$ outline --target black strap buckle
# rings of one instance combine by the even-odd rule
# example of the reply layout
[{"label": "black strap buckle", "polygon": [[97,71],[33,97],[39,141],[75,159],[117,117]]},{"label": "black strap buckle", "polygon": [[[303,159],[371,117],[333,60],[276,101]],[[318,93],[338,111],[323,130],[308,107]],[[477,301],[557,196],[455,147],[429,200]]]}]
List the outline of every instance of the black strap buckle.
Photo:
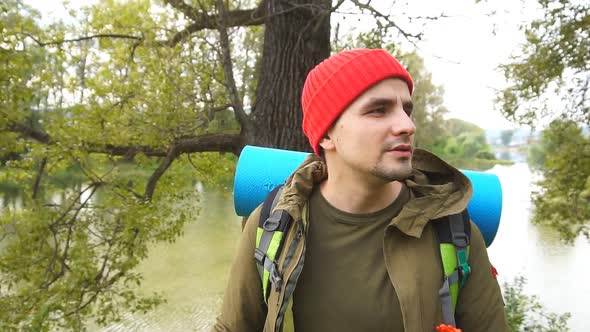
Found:
[{"label": "black strap buckle", "polygon": [[265,253],[259,249],[257,247],[255,250],[255,255],[254,255],[256,262],[262,266],[264,266],[264,261],[267,257]]},{"label": "black strap buckle", "polygon": [[276,211],[267,218],[264,222],[262,226],[263,229],[268,232],[273,232],[279,228],[282,216],[282,210],[280,211]]},{"label": "black strap buckle", "polygon": [[452,239],[454,246],[460,249],[464,249],[467,248],[469,241],[468,237],[464,232],[462,233],[453,233],[452,235]]}]

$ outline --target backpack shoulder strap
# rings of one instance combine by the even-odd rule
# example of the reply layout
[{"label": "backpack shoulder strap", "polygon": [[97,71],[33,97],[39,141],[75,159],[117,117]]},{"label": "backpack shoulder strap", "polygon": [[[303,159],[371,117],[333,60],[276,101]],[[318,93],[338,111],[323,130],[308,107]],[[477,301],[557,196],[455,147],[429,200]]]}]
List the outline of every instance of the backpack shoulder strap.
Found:
[{"label": "backpack shoulder strap", "polygon": [[440,249],[440,254],[444,277],[442,286],[439,291],[439,295],[442,303],[443,317],[445,324],[456,326],[454,315],[459,291],[465,284],[471,272],[471,269],[468,263],[468,257],[470,245],[471,231],[470,217],[466,209],[462,213],[452,215],[439,219],[434,222]]},{"label": "backpack shoulder strap", "polygon": [[254,257],[256,261],[258,271],[262,282],[264,299],[266,303],[270,290],[269,284],[272,284],[278,292],[280,288],[281,282],[281,275],[278,269],[277,261],[281,251],[284,240],[284,234],[291,222],[291,216],[284,210],[274,210],[282,191],[282,186],[278,186],[270,192],[263,203],[258,225]]},{"label": "backpack shoulder strap", "polygon": [[457,260],[460,284],[460,288],[463,288],[471,273],[471,268],[468,262],[468,255],[470,246],[471,232],[470,218],[466,209],[462,214],[450,216],[449,226],[453,244],[455,249]]}]

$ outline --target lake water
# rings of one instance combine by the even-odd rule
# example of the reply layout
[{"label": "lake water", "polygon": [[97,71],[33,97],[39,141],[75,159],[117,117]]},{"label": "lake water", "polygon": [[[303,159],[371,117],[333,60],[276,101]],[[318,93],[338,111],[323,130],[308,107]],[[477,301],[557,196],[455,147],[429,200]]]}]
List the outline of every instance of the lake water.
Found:
[{"label": "lake water", "polygon": [[525,163],[518,163],[511,166],[497,166],[488,172],[499,175],[503,190],[503,211],[500,227],[495,240],[488,250],[492,262],[499,272],[499,280],[502,282],[511,280],[517,275],[525,276],[528,280],[524,293],[537,295],[544,306],[550,311],[558,313],[570,312],[572,316],[569,321],[570,331],[581,332],[590,331],[590,323],[586,319],[590,318],[590,284],[587,279],[590,274],[590,243],[583,237],[578,238],[573,246],[564,245],[559,239],[558,235],[552,230],[535,226],[529,222],[532,206],[530,201],[531,181],[534,177]]}]

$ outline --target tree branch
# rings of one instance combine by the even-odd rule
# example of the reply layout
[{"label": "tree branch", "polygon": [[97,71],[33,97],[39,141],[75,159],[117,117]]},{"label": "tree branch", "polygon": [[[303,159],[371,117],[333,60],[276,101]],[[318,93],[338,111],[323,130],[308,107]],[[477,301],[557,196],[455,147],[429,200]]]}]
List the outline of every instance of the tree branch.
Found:
[{"label": "tree branch", "polygon": [[186,17],[191,19],[194,20],[199,20],[200,13],[197,10],[197,9],[187,4],[182,0],[164,0],[164,3],[169,4],[169,5],[183,13]]},{"label": "tree branch", "polygon": [[233,106],[230,104],[224,104],[222,105],[216,106],[211,108],[210,111],[212,113],[214,113],[222,111],[227,109]]},{"label": "tree branch", "polygon": [[49,279],[54,272],[54,267],[57,259],[59,247],[59,242],[57,236],[58,231],[56,228],[56,223],[52,223],[48,227],[53,237],[53,254],[51,259],[48,263],[45,273],[44,278],[45,280],[41,286],[43,288],[49,287],[51,281],[47,279]]},{"label": "tree branch", "polygon": [[336,4],[332,6],[331,12],[333,12],[337,11],[340,6],[346,1],[344,0],[339,0]]},{"label": "tree branch", "polygon": [[26,125],[26,124],[13,120],[7,127],[8,131],[19,133],[26,137],[33,139],[41,143],[49,145],[53,143],[50,136],[44,132]]},{"label": "tree branch", "polygon": [[231,57],[230,43],[227,31],[228,14],[225,7],[223,0],[216,0],[216,5],[218,12],[218,20],[222,62],[225,75],[224,75],[227,87],[229,91],[231,100],[235,115],[242,128],[242,132],[247,134],[247,133],[251,132],[251,122],[243,107],[236,84],[233,72],[233,67]]},{"label": "tree branch", "polygon": [[367,10],[373,16],[378,19],[379,18],[385,20],[386,24],[385,28],[393,27],[400,33],[410,42],[415,46],[415,40],[421,40],[423,33],[417,33],[413,34],[406,31],[399,26],[392,20],[390,16],[382,13],[376,9],[370,4],[370,0],[362,4],[360,0],[351,0],[351,2],[357,6],[361,11]]},{"label": "tree branch", "polygon": [[[244,144],[242,136],[233,134],[211,134],[198,136],[182,138],[173,143],[178,146],[179,153],[212,152],[229,152],[238,155]],[[141,152],[147,156],[156,157],[167,157],[168,151],[150,146],[134,145],[123,145],[103,144],[92,142],[83,142],[82,145],[86,147],[86,151],[90,153],[102,153],[110,155],[123,156],[129,156]],[[46,133],[16,121],[12,121],[6,128],[10,131],[19,133],[26,137],[35,140],[43,144],[50,145],[55,143],[53,139]],[[215,110],[225,109],[227,105],[215,106]]]},{"label": "tree branch", "polygon": [[[219,29],[218,22],[219,18],[217,14],[212,14],[200,12],[195,8],[188,5],[181,0],[165,0],[165,3],[169,4],[174,8],[180,11],[194,22],[189,25],[183,30],[175,34],[170,40],[161,42],[161,44],[172,47],[195,32],[207,29]],[[234,10],[227,12],[227,18],[226,27],[247,26],[262,25],[265,20],[265,0],[263,0],[257,8],[245,10]]]},{"label": "tree branch", "polygon": [[110,239],[106,241],[108,247],[104,256],[101,267],[99,271],[95,277],[95,282],[100,282],[100,280],[104,277],[104,273],[109,259],[113,244],[115,241],[117,235],[120,231],[121,227],[121,216],[117,217],[117,221],[114,230],[113,228],[113,233]]},{"label": "tree branch", "polygon": [[243,136],[239,135],[210,135],[198,137],[180,139],[170,148],[161,164],[153,173],[149,180],[145,191],[144,198],[149,201],[152,197],[158,180],[165,172],[179,155],[183,153],[206,152],[204,151],[219,152],[224,151],[233,153],[238,155],[243,147]]},{"label": "tree branch", "polygon": [[178,151],[178,153],[214,152],[230,152],[238,156],[244,146],[243,135],[223,134],[212,134],[214,135],[209,135],[186,138],[181,139],[176,142]]},{"label": "tree branch", "polygon": [[[53,275],[50,279],[44,281],[40,288],[47,289],[60,278],[65,275],[66,268],[69,270],[66,262],[68,258],[68,254],[71,242],[71,238],[73,233],[73,228],[76,220],[79,214],[93,196],[100,184],[95,184],[93,183],[83,190],[79,192],[76,198],[72,203],[56,221],[49,225],[49,226],[54,238],[54,245],[55,245],[52,259],[47,268],[45,278],[49,278],[52,273],[56,273],[53,270],[56,261],[59,260],[61,264],[60,271]],[[74,214],[66,224],[67,228],[67,233],[66,242],[61,257],[58,253],[59,247],[58,235],[59,231],[57,228],[59,226],[59,222],[67,216],[71,212],[73,208],[87,190],[91,190],[91,192],[88,196],[75,210]]]},{"label": "tree branch", "polygon": [[131,39],[139,41],[143,41],[143,37],[134,36],[130,35],[116,34],[98,34],[94,35],[86,36],[70,39],[57,40],[57,41],[42,42],[32,35],[25,34],[30,38],[37,43],[40,47],[51,45],[57,45],[65,43],[74,42],[93,39],[98,38],[104,38],[127,39]]},{"label": "tree branch", "polygon": [[47,157],[44,157],[41,161],[33,186],[33,190],[32,197],[33,200],[36,200],[38,195],[42,176],[47,162]]},{"label": "tree branch", "polygon": [[[227,134],[212,134],[199,136],[181,138],[174,143],[178,150],[178,154],[185,153],[208,152],[230,152],[238,155],[243,146],[243,140],[241,135]],[[150,147],[146,146],[118,146],[110,145],[96,145],[90,148],[88,152],[101,153],[120,156],[131,155],[140,152],[147,156],[158,157],[166,157],[168,152]]]},{"label": "tree branch", "polygon": [[[97,289],[84,304],[79,305],[76,309],[71,311],[64,314],[66,316],[70,316],[78,313],[83,310],[95,301],[99,294],[106,290],[122,277],[126,274],[122,270],[115,275],[109,279],[103,284],[98,286]],[[86,294],[81,294],[82,296]]]},{"label": "tree branch", "polygon": [[[110,270],[100,278],[97,282],[97,288],[87,301],[83,304],[79,305],[76,309],[69,312],[64,315],[66,316],[70,316],[79,312],[89,306],[97,298],[99,294],[108,289],[120,279],[126,275],[127,270],[123,271],[123,270],[119,271],[113,276],[109,278]],[[134,231],[133,239],[131,241],[130,252],[128,257],[133,257],[134,253],[134,243],[139,233],[137,227]]]},{"label": "tree branch", "polygon": [[166,156],[162,161],[159,166],[154,172],[151,176],[146,187],[144,195],[144,200],[151,201],[154,192],[158,181],[161,177],[171,165],[178,155],[179,154],[176,146],[172,146],[169,150],[168,154]]}]

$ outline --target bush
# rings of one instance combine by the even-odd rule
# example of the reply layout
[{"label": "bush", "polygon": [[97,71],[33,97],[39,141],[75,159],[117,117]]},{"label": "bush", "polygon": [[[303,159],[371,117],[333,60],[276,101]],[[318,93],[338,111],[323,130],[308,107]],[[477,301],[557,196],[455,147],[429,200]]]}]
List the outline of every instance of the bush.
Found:
[{"label": "bush", "polygon": [[526,278],[519,276],[514,279],[512,283],[507,282],[503,284],[504,289],[505,307],[509,326],[511,331],[516,332],[560,332],[569,331],[567,324],[568,319],[572,316],[569,312],[562,315],[554,313],[547,313],[542,305],[536,296],[528,296],[523,293],[523,289],[526,282]]}]

